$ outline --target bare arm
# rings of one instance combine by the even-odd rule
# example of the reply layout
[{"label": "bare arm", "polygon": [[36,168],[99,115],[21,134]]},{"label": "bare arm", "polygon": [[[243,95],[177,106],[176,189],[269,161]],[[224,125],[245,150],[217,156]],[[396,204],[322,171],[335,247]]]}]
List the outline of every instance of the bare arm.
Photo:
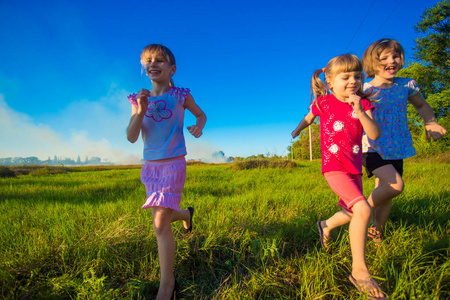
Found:
[{"label": "bare arm", "polygon": [[418,93],[409,97],[408,100],[415,108],[424,121],[426,129],[426,135],[429,142],[430,140],[430,136],[433,140],[437,140],[446,134],[446,130],[441,126],[437,123],[432,109],[426,101],[421,95],[422,94]]},{"label": "bare arm", "polygon": [[207,119],[205,114],[195,102],[192,96],[189,94],[185,102],[184,107],[190,111],[196,118],[196,124],[191,126],[186,127],[192,135],[197,138],[198,138],[202,135],[202,131],[206,123],[206,119]]},{"label": "bare arm", "polygon": [[139,137],[143,120],[148,106],[148,98],[150,95],[150,91],[143,89],[138,93],[137,98],[138,106],[132,105],[132,113],[129,125],[127,129],[127,138],[131,143],[135,143]]},{"label": "bare arm", "polygon": [[377,140],[380,136],[380,130],[378,125],[374,119],[372,114],[372,110],[364,111],[361,105],[361,98],[356,95],[351,95],[347,102],[352,106],[355,113],[357,114],[358,118],[362,125],[364,131],[369,138],[373,140]]},{"label": "bare arm", "polygon": [[378,125],[374,119],[373,117],[372,110],[368,110],[363,113],[365,114],[358,115],[358,117],[364,129],[364,131],[369,138],[373,140],[376,140],[380,137],[381,133]]},{"label": "bare arm", "polygon": [[299,124],[296,128],[291,134],[292,138],[296,138],[301,132],[303,130],[313,123],[315,118],[311,111],[305,116],[305,117]]}]

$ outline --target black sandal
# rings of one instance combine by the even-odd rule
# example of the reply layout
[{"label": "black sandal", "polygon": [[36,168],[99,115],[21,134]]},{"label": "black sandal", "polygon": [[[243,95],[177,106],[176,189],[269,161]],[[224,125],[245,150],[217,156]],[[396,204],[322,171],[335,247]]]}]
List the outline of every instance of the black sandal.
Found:
[{"label": "black sandal", "polygon": [[316,223],[317,225],[320,237],[320,243],[323,248],[323,249],[328,250],[329,247],[328,242],[329,242],[329,238],[325,238],[324,236],[323,229],[321,225],[321,221],[317,221]]},{"label": "black sandal", "polygon": [[179,287],[177,282],[175,279],[174,288],[170,299],[172,300],[173,298],[173,300],[177,299],[177,298],[179,291]]},{"label": "black sandal", "polygon": [[190,216],[190,225],[188,229],[185,229],[185,233],[189,233],[192,232],[192,228],[193,226],[192,221],[194,212],[194,208],[192,207],[191,207],[186,208],[189,210]]}]

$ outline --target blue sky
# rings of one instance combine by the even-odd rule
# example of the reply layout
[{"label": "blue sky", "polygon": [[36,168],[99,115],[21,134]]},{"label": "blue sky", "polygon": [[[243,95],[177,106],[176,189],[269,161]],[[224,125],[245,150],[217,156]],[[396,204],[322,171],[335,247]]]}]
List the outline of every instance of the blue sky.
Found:
[{"label": "blue sky", "polygon": [[[177,61],[177,72],[173,77],[175,84],[190,88],[194,99],[209,117],[203,135],[198,141],[185,132],[189,158],[207,158],[213,151],[223,151],[226,156],[249,156],[254,154],[285,155],[291,140],[290,133],[307,112],[310,99],[310,79],[314,70],[324,67],[332,57],[345,53],[352,53],[361,57],[365,49],[374,41],[384,37],[397,39],[404,46],[407,60],[412,60],[417,34],[414,29],[425,9],[439,2],[434,0],[318,1],[219,1],[213,0],[169,1],[76,1],[52,0],[32,1],[0,1],[0,157],[33,156],[46,159],[55,155],[68,158],[99,156],[105,160],[118,163],[138,162],[142,155],[142,141],[131,144],[126,140],[125,131],[129,121],[131,110],[127,95],[151,84],[150,80],[141,74],[139,56],[142,48],[151,43],[161,43],[172,49]],[[187,112],[184,125],[191,125],[195,119]]]}]

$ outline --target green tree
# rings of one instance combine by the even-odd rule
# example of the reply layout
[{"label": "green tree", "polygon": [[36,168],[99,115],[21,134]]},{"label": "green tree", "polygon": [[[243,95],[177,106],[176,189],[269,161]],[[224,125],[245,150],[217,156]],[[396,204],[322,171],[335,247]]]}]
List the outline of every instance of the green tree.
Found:
[{"label": "green tree", "polygon": [[449,21],[450,15],[450,0],[445,0],[438,3],[433,7],[426,9],[418,24],[414,28],[424,36],[416,38],[415,42],[414,53],[415,62],[408,63],[406,68],[399,71],[398,76],[415,78],[421,88],[422,95],[426,98],[430,95],[439,93],[450,88],[450,25]]},{"label": "green tree", "polygon": [[415,62],[407,63],[407,67],[400,70],[397,74],[397,76],[411,78],[415,79],[419,86],[421,90],[420,91],[424,98],[428,98],[428,95],[439,93],[442,88],[441,80],[436,80],[442,75],[438,72],[440,71],[432,65],[425,65],[422,63]]},{"label": "green tree", "polygon": [[[415,79],[421,88],[421,93],[433,109],[435,115],[440,125],[449,130],[450,118],[450,27],[449,19],[450,15],[450,0],[445,0],[438,3],[434,6],[425,10],[421,19],[415,27],[416,31],[423,35],[415,40],[416,43],[414,57],[416,61],[407,63],[407,67],[398,72],[398,76],[403,77],[407,77]],[[408,108],[408,118],[410,122],[410,130],[412,134],[415,148],[419,153],[428,154],[450,150],[450,141],[448,133],[443,139],[431,144],[427,143],[421,117],[411,104]]]},{"label": "green tree", "polygon": [[422,62],[426,65],[432,65],[440,74],[439,78],[443,89],[449,88],[450,84],[450,25],[449,21],[450,13],[450,0],[445,0],[438,3],[434,6],[425,10],[420,22],[415,26],[416,32],[426,35],[415,40],[417,45],[414,49],[416,50],[414,56],[417,60]]},{"label": "green tree", "polygon": [[[295,141],[292,145],[288,147],[289,157],[293,157],[295,159],[309,160],[310,158],[309,128],[307,128],[301,132],[299,136],[297,141]],[[312,145],[313,159],[317,159],[321,158],[320,137],[320,126],[317,120],[315,123],[310,125],[311,129]]]}]

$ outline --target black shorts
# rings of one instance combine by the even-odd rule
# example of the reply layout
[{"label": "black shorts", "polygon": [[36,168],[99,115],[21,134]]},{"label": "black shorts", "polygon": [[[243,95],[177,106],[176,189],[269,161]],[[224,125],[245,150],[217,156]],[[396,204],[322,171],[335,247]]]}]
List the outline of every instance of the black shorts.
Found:
[{"label": "black shorts", "polygon": [[373,171],[383,166],[391,164],[395,169],[402,177],[403,173],[403,159],[393,160],[385,160],[376,152],[366,152],[368,153],[363,153],[363,158],[362,163],[365,168],[367,175],[369,178],[373,176]]}]

